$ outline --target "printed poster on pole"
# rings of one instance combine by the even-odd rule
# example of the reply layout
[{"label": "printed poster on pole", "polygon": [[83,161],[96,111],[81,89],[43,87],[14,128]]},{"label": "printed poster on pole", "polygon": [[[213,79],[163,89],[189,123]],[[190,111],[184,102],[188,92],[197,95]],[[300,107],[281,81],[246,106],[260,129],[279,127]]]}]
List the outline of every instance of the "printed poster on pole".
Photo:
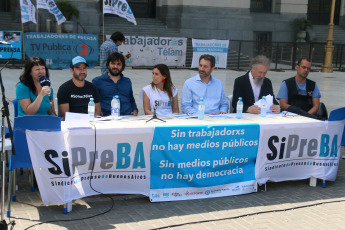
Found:
[{"label": "printed poster on pole", "polygon": [[[16,59],[21,59],[22,57],[22,40],[21,31],[0,31],[0,40],[3,41],[10,43],[12,45],[4,45],[0,44],[0,59],[11,59],[9,58]],[[12,52],[13,50],[13,54],[12,56]]]},{"label": "printed poster on pole", "polygon": [[199,64],[199,59],[201,55],[205,54],[209,54],[214,56],[215,58],[216,64],[215,62],[215,67],[220,68],[226,68],[227,66],[227,59],[229,43],[229,40],[206,40],[192,39],[193,52],[193,56],[191,68],[198,68]]}]

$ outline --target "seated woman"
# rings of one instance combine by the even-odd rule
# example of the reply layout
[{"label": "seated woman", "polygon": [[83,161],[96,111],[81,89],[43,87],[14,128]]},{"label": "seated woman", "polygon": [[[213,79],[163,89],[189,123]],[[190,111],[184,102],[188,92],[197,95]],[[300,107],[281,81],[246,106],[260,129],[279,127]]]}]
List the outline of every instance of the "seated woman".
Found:
[{"label": "seated woman", "polygon": [[159,64],[153,67],[152,76],[153,80],[150,85],[145,86],[143,89],[143,102],[144,112],[146,115],[153,114],[155,107],[156,109],[156,115],[165,115],[175,113],[179,113],[178,98],[177,91],[176,87],[172,84],[169,68],[164,64]]},{"label": "seated woman", "polygon": [[41,86],[39,79],[43,76],[47,76],[49,79],[49,73],[47,68],[43,59],[39,57],[30,57],[27,61],[25,65],[24,71],[21,75],[19,79],[21,81],[17,84],[16,91],[16,97],[19,103],[18,106],[18,116],[33,115],[52,115],[56,116],[54,105],[53,96],[53,89],[49,86]]}]

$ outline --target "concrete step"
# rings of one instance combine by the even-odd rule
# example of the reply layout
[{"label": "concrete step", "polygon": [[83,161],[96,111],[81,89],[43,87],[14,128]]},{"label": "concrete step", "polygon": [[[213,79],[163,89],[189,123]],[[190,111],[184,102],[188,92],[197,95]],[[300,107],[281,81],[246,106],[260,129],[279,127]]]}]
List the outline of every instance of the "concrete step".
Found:
[{"label": "concrete step", "polygon": [[[1,12],[0,21],[1,28],[0,29],[3,30],[20,31],[22,30],[21,26],[21,22],[19,21],[14,20],[13,22],[11,14],[10,12]],[[20,20],[20,18],[18,19]]]},{"label": "concrete step", "polygon": [[[313,31],[315,34],[315,41],[320,42],[325,42],[328,36],[329,28],[329,26],[327,25],[316,25],[314,26],[313,27]],[[342,44],[345,43],[345,31],[342,27],[338,26],[334,26],[333,31],[333,35],[334,43]]]}]

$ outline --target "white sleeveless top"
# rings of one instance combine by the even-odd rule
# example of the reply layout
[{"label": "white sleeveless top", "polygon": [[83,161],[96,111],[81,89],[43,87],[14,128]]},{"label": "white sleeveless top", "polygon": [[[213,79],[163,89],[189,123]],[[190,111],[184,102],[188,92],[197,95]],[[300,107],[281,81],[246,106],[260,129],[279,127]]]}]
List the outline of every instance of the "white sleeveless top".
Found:
[{"label": "white sleeveless top", "polygon": [[[172,108],[172,103],[169,99],[167,92],[162,91],[157,88],[156,87],[152,88],[151,84],[144,87],[143,90],[146,94],[150,100],[150,108],[153,113],[154,109],[154,106],[156,106],[156,114],[159,115],[166,115],[171,114],[173,113]],[[176,87],[172,87],[173,98],[177,95],[177,91]]]}]

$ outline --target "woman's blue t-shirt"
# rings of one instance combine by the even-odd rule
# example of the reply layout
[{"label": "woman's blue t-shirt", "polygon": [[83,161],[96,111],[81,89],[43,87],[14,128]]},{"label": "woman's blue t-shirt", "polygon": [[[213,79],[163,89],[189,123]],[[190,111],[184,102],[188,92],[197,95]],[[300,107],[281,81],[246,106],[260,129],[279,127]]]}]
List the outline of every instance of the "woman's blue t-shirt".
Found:
[{"label": "woman's blue t-shirt", "polygon": [[[32,92],[29,87],[25,85],[21,82],[20,81],[17,85],[16,90],[16,99],[18,100],[25,99],[29,98],[32,103],[37,98],[37,94]],[[49,115],[48,112],[50,108],[50,104],[49,97],[47,94],[42,100],[41,104],[38,110],[35,115]],[[20,105],[19,101],[18,104],[18,116],[24,116],[26,115],[21,106]],[[51,91],[50,98],[53,98],[53,89],[51,89]]]}]

